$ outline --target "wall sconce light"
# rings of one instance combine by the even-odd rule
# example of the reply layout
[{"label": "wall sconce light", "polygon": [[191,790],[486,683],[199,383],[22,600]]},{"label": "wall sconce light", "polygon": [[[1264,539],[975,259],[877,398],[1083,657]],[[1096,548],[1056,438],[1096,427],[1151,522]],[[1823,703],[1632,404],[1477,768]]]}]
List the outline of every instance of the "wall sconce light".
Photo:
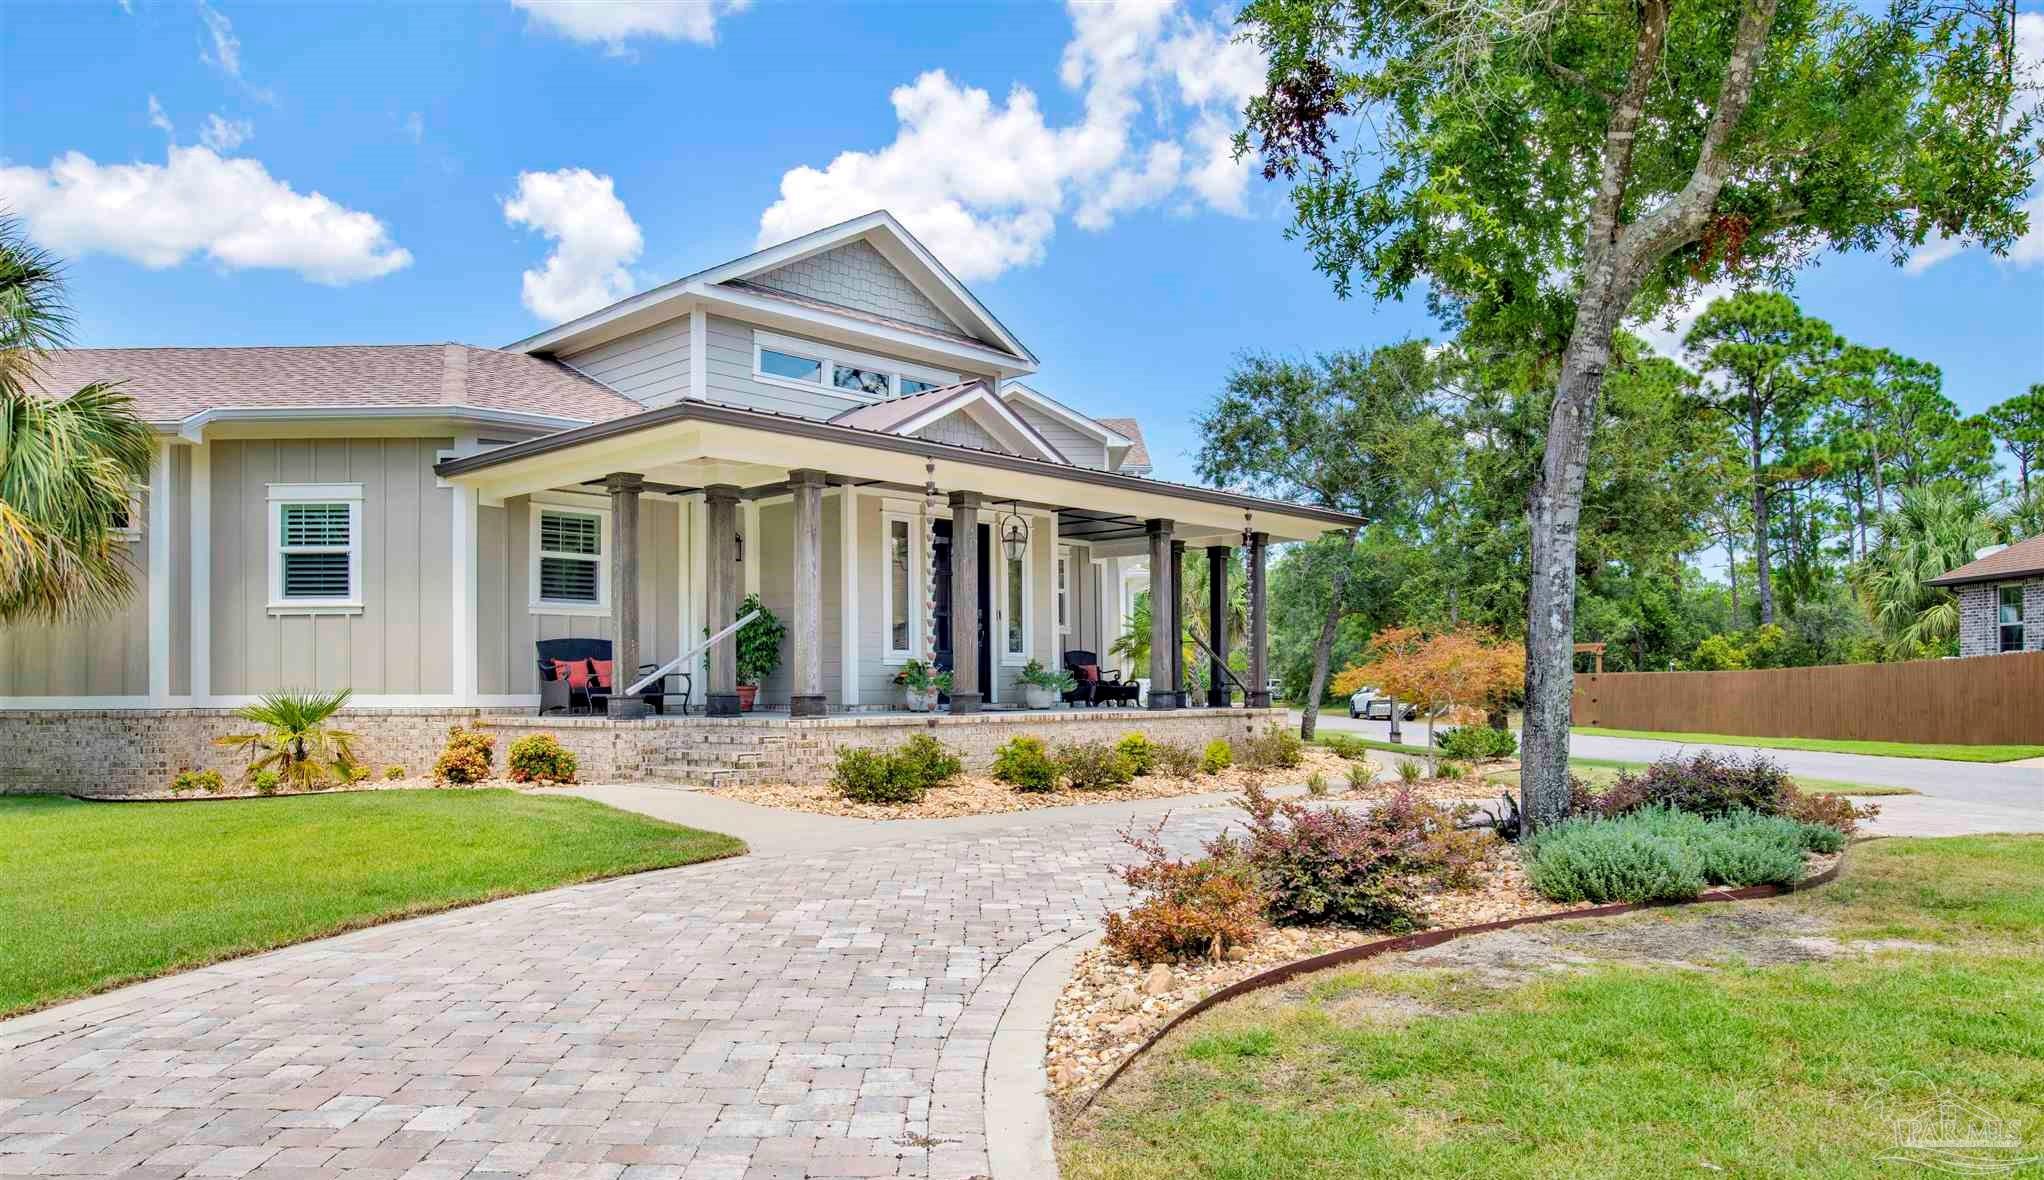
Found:
[{"label": "wall sconce light", "polygon": [[999,532],[1004,553],[1009,561],[1021,561],[1025,555],[1030,532],[1028,522],[1019,515],[1018,504],[1011,503],[1010,508],[1001,521]]}]

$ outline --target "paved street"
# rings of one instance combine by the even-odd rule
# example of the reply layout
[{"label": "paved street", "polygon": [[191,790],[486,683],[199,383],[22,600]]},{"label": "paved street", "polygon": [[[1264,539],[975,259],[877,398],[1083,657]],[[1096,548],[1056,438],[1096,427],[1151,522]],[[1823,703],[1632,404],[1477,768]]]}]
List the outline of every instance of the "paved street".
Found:
[{"label": "paved street", "polygon": [[[1130,805],[988,817],[933,830],[772,813],[725,817],[766,850],[749,857],[533,895],[343,936],[161,980],[0,1025],[0,1175],[417,1178],[506,1175],[759,1180],[782,1177],[974,1177],[988,1173],[982,1088],[990,1035],[1028,964],[1003,960],[1041,934],[1093,924],[1119,889],[1106,868],[1123,853],[1117,834],[1133,817],[1164,814],[1164,806]],[[1219,828],[1227,812],[1179,801],[1170,839],[1188,846]],[[697,817],[701,797],[667,790],[637,805]],[[588,788],[626,803],[645,788]]]},{"label": "paved street", "polygon": [[[1879,798],[1884,813],[1874,830],[1896,835],[1942,835],[1973,831],[2044,831],[2044,768],[1993,764],[1722,746],[1690,746],[1670,742],[1577,735],[1571,738],[1571,750],[1576,756],[1645,763],[1671,754],[1709,749],[1727,756],[1744,757],[1763,752],[1797,776],[1912,788],[1924,798],[1901,796]],[[1344,710],[1322,715],[1318,724],[1325,730],[1357,733],[1381,740],[1388,738],[1388,722],[1351,720]],[[1425,744],[1424,723],[1402,723],[1402,741],[1415,745]]]}]

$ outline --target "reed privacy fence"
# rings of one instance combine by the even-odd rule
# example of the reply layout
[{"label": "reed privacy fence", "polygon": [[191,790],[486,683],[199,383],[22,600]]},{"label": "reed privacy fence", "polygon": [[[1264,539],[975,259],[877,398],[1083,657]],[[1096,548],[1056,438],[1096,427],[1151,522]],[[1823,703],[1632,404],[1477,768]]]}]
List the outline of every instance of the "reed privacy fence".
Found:
[{"label": "reed privacy fence", "polygon": [[1654,731],[1964,744],[2016,744],[2044,742],[2044,652],[1872,665],[1852,665],[1740,671],[1577,674],[1571,719],[1575,725]]}]

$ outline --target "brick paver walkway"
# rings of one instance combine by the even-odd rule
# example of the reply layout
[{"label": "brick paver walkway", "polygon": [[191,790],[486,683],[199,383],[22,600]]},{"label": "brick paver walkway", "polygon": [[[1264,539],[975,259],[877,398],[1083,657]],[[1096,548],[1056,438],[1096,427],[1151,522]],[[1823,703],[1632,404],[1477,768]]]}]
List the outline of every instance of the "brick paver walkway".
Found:
[{"label": "brick paver walkway", "polygon": [[[0,1175],[420,1178],[505,1175],[717,1178],[917,1176],[963,1178],[987,1173],[981,1085],[989,1037],[1023,970],[1001,959],[1045,933],[1092,923],[1119,889],[1106,868],[1121,856],[1119,813],[864,848],[754,856],[499,902],[245,959],[0,1025]],[[1173,843],[1210,835],[1224,820],[1212,810],[1172,821]]]}]

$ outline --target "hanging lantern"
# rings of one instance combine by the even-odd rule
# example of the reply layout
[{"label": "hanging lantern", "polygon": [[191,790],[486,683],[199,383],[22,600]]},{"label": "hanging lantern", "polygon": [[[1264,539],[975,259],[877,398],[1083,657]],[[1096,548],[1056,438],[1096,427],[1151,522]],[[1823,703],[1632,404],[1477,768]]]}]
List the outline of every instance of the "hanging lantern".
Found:
[{"label": "hanging lantern", "polygon": [[1019,514],[1018,505],[1011,503],[1010,508],[1000,521],[999,534],[1003,552],[1010,561],[1021,561],[1026,554],[1030,531],[1027,521]]}]

